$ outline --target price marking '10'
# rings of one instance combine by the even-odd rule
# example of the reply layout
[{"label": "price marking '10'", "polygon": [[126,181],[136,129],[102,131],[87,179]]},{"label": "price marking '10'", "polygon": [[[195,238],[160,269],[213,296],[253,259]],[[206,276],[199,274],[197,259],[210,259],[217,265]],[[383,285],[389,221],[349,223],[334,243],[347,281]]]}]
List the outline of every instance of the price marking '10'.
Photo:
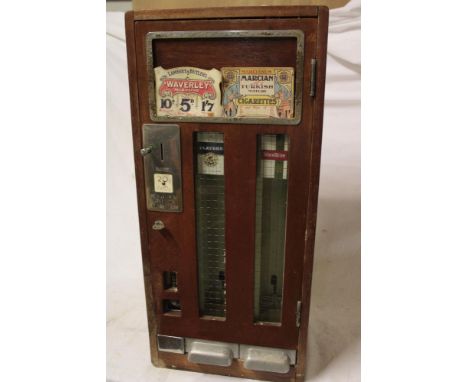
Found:
[{"label": "price marking '10'", "polygon": [[168,109],[172,107],[172,100],[170,99],[161,99],[161,109],[165,108],[169,108]]}]

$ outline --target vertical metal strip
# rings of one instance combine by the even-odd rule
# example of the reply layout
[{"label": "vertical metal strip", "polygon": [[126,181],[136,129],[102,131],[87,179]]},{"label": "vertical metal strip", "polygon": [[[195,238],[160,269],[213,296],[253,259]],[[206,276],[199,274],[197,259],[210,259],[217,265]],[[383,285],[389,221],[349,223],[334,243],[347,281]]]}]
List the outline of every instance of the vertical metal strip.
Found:
[{"label": "vertical metal strip", "polygon": [[316,90],[316,73],[317,59],[313,58],[312,60],[311,58],[311,73],[310,92],[310,96],[313,97],[315,96]]}]

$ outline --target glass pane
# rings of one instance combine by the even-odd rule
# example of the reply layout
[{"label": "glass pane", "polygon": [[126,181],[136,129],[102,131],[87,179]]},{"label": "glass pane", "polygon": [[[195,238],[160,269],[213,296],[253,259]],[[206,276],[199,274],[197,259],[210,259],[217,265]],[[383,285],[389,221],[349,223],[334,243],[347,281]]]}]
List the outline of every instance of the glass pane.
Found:
[{"label": "glass pane", "polygon": [[256,192],[256,225],[255,248],[255,321],[281,323],[282,299],[284,272],[287,194],[287,173],[289,140],[287,135],[279,134],[277,135],[259,135],[257,145],[257,169]]},{"label": "glass pane", "polygon": [[225,295],[225,200],[224,193],[225,189],[224,172],[224,137],[222,133],[210,133],[200,132],[195,134],[195,182],[197,251],[199,286],[199,308],[202,315],[225,317],[226,304]]}]

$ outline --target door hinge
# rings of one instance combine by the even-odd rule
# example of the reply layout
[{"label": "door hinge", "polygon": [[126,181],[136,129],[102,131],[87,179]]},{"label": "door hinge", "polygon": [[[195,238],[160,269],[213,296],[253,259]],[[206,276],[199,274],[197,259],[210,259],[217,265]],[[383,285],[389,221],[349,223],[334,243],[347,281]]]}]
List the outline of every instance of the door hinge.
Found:
[{"label": "door hinge", "polygon": [[311,71],[310,90],[310,96],[313,97],[315,96],[316,90],[316,73],[317,59],[313,58],[315,59],[311,59]]},{"label": "door hinge", "polygon": [[296,308],[296,327],[300,327],[301,321],[301,313],[302,303],[301,301],[297,301]]}]

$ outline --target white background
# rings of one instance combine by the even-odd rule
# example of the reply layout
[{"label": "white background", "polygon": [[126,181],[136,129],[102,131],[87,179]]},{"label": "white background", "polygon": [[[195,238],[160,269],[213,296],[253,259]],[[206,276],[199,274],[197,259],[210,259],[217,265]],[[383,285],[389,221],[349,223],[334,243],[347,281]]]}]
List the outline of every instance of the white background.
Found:
[{"label": "white background", "polygon": [[[105,272],[106,203],[105,100],[106,75],[104,3],[89,0],[71,4],[53,0],[46,3],[34,1],[10,2],[2,5],[0,79],[1,112],[0,119],[0,297],[2,312],[0,316],[0,381],[101,381],[110,376],[106,366],[106,293]],[[367,2],[363,5],[362,164],[363,206],[362,381],[467,381],[466,346],[468,342],[466,217],[468,213],[467,199],[466,96],[468,63],[465,46],[467,8],[464,2],[415,1]],[[353,352],[343,351],[331,362],[330,352],[310,367],[311,374],[328,381],[350,380],[357,375],[327,375],[327,370],[354,370]],[[327,285],[321,278],[327,268],[317,263],[314,285]],[[324,169],[328,160],[325,153],[331,139],[324,134]],[[142,269],[137,255],[128,268]],[[324,225],[324,207],[319,205],[319,224]],[[354,349],[350,346],[322,346],[322,349]],[[331,108],[327,105],[325,126],[330,123]],[[322,190],[328,182],[322,169]],[[119,192],[109,182],[108,193]],[[135,301],[140,304],[142,293],[137,291]],[[336,301],[349,292],[339,291]],[[331,364],[345,360],[342,368]],[[310,354],[320,354],[315,349],[312,343]],[[127,277],[123,264],[119,273]],[[331,265],[330,280],[336,274]],[[165,380],[165,374],[153,379]]]},{"label": "white background", "polygon": [[[345,8],[331,11],[322,160],[314,275],[312,290],[307,380],[316,382],[330,380],[355,382],[360,380],[360,2],[354,1]],[[195,373],[156,368],[150,363],[140,250],[133,161],[123,13],[107,13],[107,179],[108,183],[107,288],[107,378],[115,382],[150,381],[163,379],[167,381],[232,381],[226,377],[203,376]]]}]

